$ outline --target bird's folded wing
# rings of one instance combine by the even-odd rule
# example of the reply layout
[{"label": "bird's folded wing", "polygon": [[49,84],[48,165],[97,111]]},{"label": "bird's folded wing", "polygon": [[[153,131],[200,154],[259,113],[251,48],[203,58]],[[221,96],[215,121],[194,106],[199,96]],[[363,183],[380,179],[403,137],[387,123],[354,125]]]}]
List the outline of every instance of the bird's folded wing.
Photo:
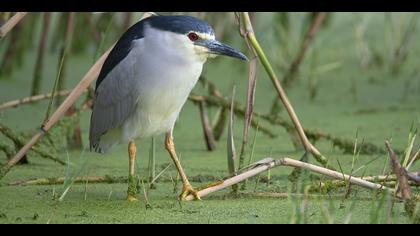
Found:
[{"label": "bird's folded wing", "polygon": [[[90,132],[90,144],[91,148],[98,144],[101,136],[105,134],[109,129],[120,127],[127,118],[134,110],[139,97],[138,89],[135,85],[136,81],[133,77],[132,71],[128,68],[116,68],[116,73],[113,72],[108,75],[109,77],[104,80],[98,88],[96,92],[96,96],[91,117]],[[121,67],[120,63],[117,67]]]}]

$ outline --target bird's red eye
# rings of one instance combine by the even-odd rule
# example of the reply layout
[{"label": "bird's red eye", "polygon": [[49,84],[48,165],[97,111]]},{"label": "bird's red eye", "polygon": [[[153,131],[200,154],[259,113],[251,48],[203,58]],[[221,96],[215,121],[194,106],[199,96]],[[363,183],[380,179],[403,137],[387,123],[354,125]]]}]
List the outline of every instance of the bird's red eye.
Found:
[{"label": "bird's red eye", "polygon": [[197,41],[199,38],[199,36],[195,33],[192,32],[188,34],[188,38],[192,41]]}]

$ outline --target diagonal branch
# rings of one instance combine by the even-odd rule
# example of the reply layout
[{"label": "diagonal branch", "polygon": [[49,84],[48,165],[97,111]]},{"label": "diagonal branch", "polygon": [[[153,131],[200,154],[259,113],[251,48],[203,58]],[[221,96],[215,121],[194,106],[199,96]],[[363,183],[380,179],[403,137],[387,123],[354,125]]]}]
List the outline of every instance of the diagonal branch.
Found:
[{"label": "diagonal branch", "polygon": [[[309,170],[313,172],[328,176],[332,178],[337,179],[348,181],[356,185],[367,188],[377,190],[387,190],[392,192],[393,190],[387,188],[381,184],[373,183],[362,179],[357,177],[347,175],[342,173],[318,166],[300,161],[288,158],[283,158],[276,160],[270,158],[266,158],[258,162],[249,170],[214,184],[210,184],[209,187],[203,189],[198,192],[198,196],[202,197],[236,184],[270,169],[280,166],[287,166],[297,168],[301,168]],[[192,200],[195,198],[190,194],[185,200]]]},{"label": "diagonal branch", "polygon": [[[34,145],[46,134],[51,127],[55,125],[58,121],[88,87],[97,77],[105,60],[115,44],[114,44],[103,54],[89,70],[64,101],[57,109],[51,117],[43,124],[41,128],[31,139],[26,145],[22,147],[18,153],[1,168],[0,175],[0,179],[6,175],[7,173],[32,147]],[[151,15],[150,13],[145,13],[142,18],[142,19]]]},{"label": "diagonal branch", "polygon": [[17,12],[14,16],[9,19],[5,24],[0,27],[0,39],[1,39],[12,29],[26,16],[27,12]]},{"label": "diagonal branch", "polygon": [[246,35],[250,42],[252,46],[255,50],[258,56],[260,61],[264,67],[276,90],[280,99],[284,105],[298,133],[300,139],[302,143],[306,150],[313,154],[316,159],[320,163],[325,166],[327,165],[327,158],[324,157],[317,148],[312,145],[308,139],[298,118],[295,112],[293,107],[290,102],[272,67],[265,54],[258,42],[255,36],[249,16],[247,12],[243,12],[242,15],[247,31]]},{"label": "diagonal branch", "polygon": [[[13,142],[16,148],[17,149],[22,147],[25,143],[25,139],[12,132],[12,130],[4,125],[0,124],[0,132]],[[62,165],[65,165],[66,163],[48,152],[32,145],[31,150],[36,153],[41,157],[43,158],[50,159]]]},{"label": "diagonal branch", "polygon": [[0,175],[0,179],[33,147],[46,133],[51,127],[55,125],[58,121],[65,113],[75,102],[79,97],[87,88],[90,84],[90,83],[96,79],[105,60],[109,53],[112,48],[105,52],[102,56],[91,68],[86,74],[76,87],[74,88],[70,94],[60,106],[48,120],[43,124],[41,128],[31,139],[26,145],[22,147],[18,153],[7,163],[3,166],[3,170]]}]

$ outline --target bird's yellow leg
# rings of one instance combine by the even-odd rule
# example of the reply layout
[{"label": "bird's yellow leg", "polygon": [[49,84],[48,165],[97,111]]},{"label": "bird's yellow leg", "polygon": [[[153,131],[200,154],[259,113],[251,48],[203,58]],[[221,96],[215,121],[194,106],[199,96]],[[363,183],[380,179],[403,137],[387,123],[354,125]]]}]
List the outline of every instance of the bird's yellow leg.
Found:
[{"label": "bird's yellow leg", "polygon": [[200,196],[198,195],[198,191],[197,191],[193,188],[185,174],[185,173],[179,161],[176,153],[172,135],[172,133],[171,132],[166,135],[166,139],[165,142],[166,148],[170,155],[176,167],[181,178],[183,183],[183,187],[182,192],[180,196],[180,200],[185,200],[187,196],[191,194],[192,195],[194,196],[195,200],[201,200]]},{"label": "bird's yellow leg", "polygon": [[129,162],[129,166],[128,185],[127,196],[127,200],[131,202],[133,201],[137,201],[136,195],[137,193],[137,184],[135,176],[135,171],[136,151],[136,146],[134,141],[130,139],[128,146]]}]

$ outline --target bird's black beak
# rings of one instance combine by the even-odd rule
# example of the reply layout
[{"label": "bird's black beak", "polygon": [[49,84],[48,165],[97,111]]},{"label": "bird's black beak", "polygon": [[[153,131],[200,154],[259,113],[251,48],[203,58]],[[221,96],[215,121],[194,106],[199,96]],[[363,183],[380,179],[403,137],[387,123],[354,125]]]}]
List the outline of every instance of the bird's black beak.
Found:
[{"label": "bird's black beak", "polygon": [[203,46],[204,46],[209,49],[209,53],[219,55],[223,55],[240,59],[246,61],[248,61],[248,58],[242,53],[237,50],[226,44],[224,44],[216,40],[206,40]]}]

